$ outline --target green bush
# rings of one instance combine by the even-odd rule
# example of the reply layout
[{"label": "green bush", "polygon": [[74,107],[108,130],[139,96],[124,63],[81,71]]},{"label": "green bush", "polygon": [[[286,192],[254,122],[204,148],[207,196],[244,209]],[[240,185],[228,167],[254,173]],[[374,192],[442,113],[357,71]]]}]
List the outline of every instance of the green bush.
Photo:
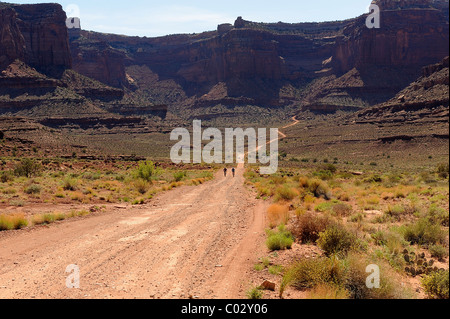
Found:
[{"label": "green bush", "polygon": [[445,227],[449,227],[449,211],[443,208],[436,205],[437,204],[432,204],[429,209],[428,213],[427,218],[430,222],[431,223],[435,224],[439,224]]},{"label": "green bush", "polygon": [[75,179],[68,177],[67,177],[63,180],[63,184],[62,186],[64,190],[69,191],[74,191],[77,189],[78,181]]},{"label": "green bush", "polygon": [[449,255],[448,249],[441,245],[437,244],[435,245],[431,245],[429,248],[429,252],[431,253],[431,257],[436,258],[439,260],[443,260],[445,258]]},{"label": "green bush", "polygon": [[41,186],[36,184],[33,184],[29,186],[25,189],[25,193],[28,194],[38,194],[42,191],[42,187]]},{"label": "green bush", "polygon": [[437,168],[437,173],[439,177],[443,179],[447,179],[449,176],[449,163],[441,163],[443,164],[439,164]]},{"label": "green bush", "polygon": [[428,297],[432,299],[449,299],[449,270],[444,271],[440,271],[434,272],[429,275],[426,275],[422,280],[422,284]]},{"label": "green bush", "polygon": [[85,172],[82,176],[83,179],[88,180],[94,181],[95,180],[99,180],[101,177],[102,176],[101,173],[95,172],[97,173],[91,172]]},{"label": "green bush", "polygon": [[152,161],[147,161],[145,162],[141,162],[140,161],[139,166],[135,172],[136,177],[142,179],[146,181],[151,181],[157,174],[158,176],[158,171],[155,165]]},{"label": "green bush", "polygon": [[9,172],[2,172],[0,175],[0,182],[5,183],[6,183],[10,182],[14,180],[14,176]]},{"label": "green bush", "polygon": [[[404,299],[411,298],[412,294],[400,284],[402,279],[383,262],[379,261],[375,263],[379,267],[380,273],[380,287],[371,289],[367,287],[367,280],[369,273],[367,273],[367,266],[375,262],[360,254],[353,253],[348,255],[345,259],[323,257],[311,259],[304,259],[292,265],[285,273],[282,279],[280,291],[281,298],[288,285],[300,290],[314,289],[319,286],[322,290],[339,291],[341,295],[350,299]],[[321,296],[330,294],[326,291],[322,291]]]},{"label": "green bush", "polygon": [[385,211],[385,215],[392,219],[397,221],[401,221],[405,216],[409,216],[413,215],[418,212],[418,210],[416,206],[412,205],[395,205],[393,206],[389,206],[387,210]]},{"label": "green bush", "polygon": [[31,159],[25,158],[21,160],[21,162],[16,165],[14,170],[14,174],[17,176],[30,177],[38,175],[41,171],[42,168],[40,164],[33,160]]},{"label": "green bush", "polygon": [[347,230],[343,225],[339,224],[332,224],[323,232],[319,234],[319,238],[317,242],[318,245],[325,253],[328,256],[336,254],[345,255],[352,249],[356,247],[357,241],[357,237],[352,233]]},{"label": "green bush", "polygon": [[330,284],[338,286],[342,286],[345,281],[345,270],[344,263],[336,258],[317,258],[315,259],[305,259],[296,263],[288,269],[283,277],[280,290],[280,295],[281,297],[285,289],[289,286],[302,290],[303,289],[310,289],[322,284]]},{"label": "green bush", "polygon": [[317,198],[323,198],[327,200],[331,200],[332,194],[328,186],[322,181],[316,179],[312,179],[314,180],[308,181],[307,190]]},{"label": "green bush", "polygon": [[[360,254],[352,253],[351,252],[345,261],[346,266],[345,281],[344,286],[349,293],[351,299],[379,299],[383,300],[400,299],[408,299],[412,297],[412,293],[403,287],[401,286],[402,278],[385,263],[379,260],[375,262]],[[368,278],[367,266],[373,264],[378,265],[380,272],[380,287],[369,289],[366,282]]]},{"label": "green bush", "polygon": [[174,179],[176,182],[180,182],[181,181],[187,177],[187,172],[183,171],[179,171],[181,172],[175,172],[174,175]]},{"label": "green bush", "polygon": [[431,223],[431,222],[423,217],[416,222],[405,227],[403,233],[405,240],[412,244],[425,245],[430,245],[442,242],[444,241],[446,235],[444,231],[442,230],[440,225]]},{"label": "green bush", "polygon": [[266,244],[269,250],[273,251],[278,250],[282,250],[291,249],[294,241],[292,235],[289,231],[286,230],[284,225],[280,225],[278,228],[278,231],[274,231],[270,230],[267,231],[268,237]]},{"label": "green bush", "polygon": [[250,289],[247,293],[247,298],[253,300],[255,300],[262,299],[263,295],[263,294],[262,290],[258,287],[257,287]]},{"label": "green bush", "polygon": [[328,202],[323,202],[319,204],[314,208],[316,212],[320,212],[324,213],[325,212],[329,212],[332,208],[334,204],[333,202],[327,201]]}]

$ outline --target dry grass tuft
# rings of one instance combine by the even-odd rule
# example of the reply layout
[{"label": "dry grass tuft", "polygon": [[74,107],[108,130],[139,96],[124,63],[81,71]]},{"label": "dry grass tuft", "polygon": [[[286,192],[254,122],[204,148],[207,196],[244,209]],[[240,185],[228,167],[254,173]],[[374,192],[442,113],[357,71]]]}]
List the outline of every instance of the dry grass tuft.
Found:
[{"label": "dry grass tuft", "polygon": [[289,207],[284,205],[277,204],[273,204],[268,208],[267,215],[269,226],[272,228],[276,227],[282,224],[287,224],[287,223],[289,219]]}]

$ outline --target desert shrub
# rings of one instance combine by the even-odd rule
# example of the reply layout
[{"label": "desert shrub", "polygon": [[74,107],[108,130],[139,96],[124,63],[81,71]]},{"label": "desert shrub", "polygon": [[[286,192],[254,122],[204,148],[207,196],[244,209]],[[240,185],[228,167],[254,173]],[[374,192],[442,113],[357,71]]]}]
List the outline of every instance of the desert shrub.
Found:
[{"label": "desert shrub", "polygon": [[133,182],[133,183],[136,190],[138,192],[141,194],[144,194],[148,192],[150,186],[148,182],[144,180],[140,179],[137,180]]},{"label": "desert shrub", "polygon": [[6,183],[10,182],[14,180],[14,176],[9,172],[2,172],[0,175],[0,182],[5,183]]},{"label": "desert shrub", "polygon": [[85,172],[82,176],[83,179],[88,180],[99,180],[101,178],[101,174],[99,173],[89,172]]},{"label": "desert shrub", "polygon": [[330,173],[335,174],[337,171],[337,167],[333,164],[327,164],[322,167],[322,170],[332,172]]},{"label": "desert shrub", "polygon": [[431,172],[425,171],[420,173],[420,177],[422,181],[428,184],[436,183],[437,179],[436,181],[435,175],[430,173]]},{"label": "desert shrub", "polygon": [[338,198],[341,201],[347,202],[350,201],[350,196],[346,193],[341,193]]},{"label": "desert shrub", "polygon": [[176,182],[180,182],[181,181],[187,177],[187,172],[183,171],[179,171],[181,172],[176,172],[173,174],[174,178],[174,179]]},{"label": "desert shrub", "polygon": [[333,212],[336,216],[343,217],[347,217],[351,215],[353,211],[353,209],[351,205],[343,203],[338,203],[332,206],[332,214]]},{"label": "desert shrub", "polygon": [[280,291],[280,297],[289,285],[300,290],[311,289],[310,294],[314,295],[320,290],[319,298],[326,296],[331,299],[404,299],[412,297],[410,293],[401,286],[401,278],[384,263],[380,261],[376,262],[380,270],[380,284],[379,288],[371,289],[367,287],[367,279],[369,274],[366,267],[374,263],[366,257],[365,255],[351,253],[344,259],[339,259],[335,257],[329,258],[325,257],[313,259],[308,259],[302,260],[292,265],[285,273],[282,280]]},{"label": "desert shrub", "polygon": [[399,234],[395,232],[389,231],[379,231],[371,235],[371,236],[377,246],[380,246],[380,249],[376,250],[375,253],[376,256],[385,260],[390,264],[390,266],[397,270],[401,270],[405,267],[405,262],[403,254],[404,249],[409,246],[409,243],[405,241],[403,237]]},{"label": "desert shrub", "polygon": [[332,194],[328,186],[322,181],[316,179],[312,179],[314,180],[309,181],[307,186],[307,190],[317,198],[323,198],[327,200],[331,200]]},{"label": "desert shrub", "polygon": [[139,167],[136,169],[135,174],[136,178],[138,178],[142,179],[146,181],[151,181],[154,177],[158,175],[158,170],[155,165],[152,161],[148,161],[144,162],[139,162]]},{"label": "desert shrub", "polygon": [[288,222],[289,218],[289,207],[285,205],[274,204],[270,206],[269,206],[267,214],[268,221],[271,228],[276,227],[282,224],[286,224]]},{"label": "desert shrub", "polygon": [[341,224],[332,224],[323,232],[319,234],[319,238],[317,242],[318,245],[325,253],[328,256],[335,254],[345,255],[353,248],[357,246],[357,238],[354,234],[349,231]]},{"label": "desert shrub", "polygon": [[387,210],[385,212],[386,215],[393,218],[397,220],[401,220],[402,217],[405,213],[405,209],[403,206],[399,205],[394,205],[396,206],[389,206]]},{"label": "desert shrub", "polygon": [[15,230],[23,228],[27,226],[28,222],[24,215],[25,214],[14,214],[8,215],[4,214],[0,214],[0,231],[13,230]]},{"label": "desert shrub", "polygon": [[63,180],[63,184],[62,186],[64,190],[69,191],[75,191],[77,188],[78,182],[76,179],[68,177],[67,177]]},{"label": "desert shrub", "polygon": [[400,189],[397,189],[394,194],[394,197],[398,199],[402,199],[407,197],[406,196],[404,192]]},{"label": "desert shrub", "polygon": [[335,258],[316,258],[312,259],[304,259],[292,265],[286,272],[283,277],[280,289],[280,297],[289,285],[299,290],[310,289],[322,285],[342,286],[345,281],[345,268],[343,262]]},{"label": "desert shrub", "polygon": [[18,200],[11,200],[10,203],[11,206],[22,207],[24,207],[26,204],[26,202],[20,199],[16,199]]},{"label": "desert shrub", "polygon": [[275,192],[275,201],[290,201],[294,199],[298,194],[291,188],[285,185],[284,186],[278,187]]},{"label": "desert shrub", "polygon": [[23,159],[22,159],[20,163],[16,164],[16,165],[14,169],[14,174],[17,176],[30,177],[38,175],[41,172],[42,168],[40,164],[33,160],[31,159],[25,158]]},{"label": "desert shrub", "polygon": [[289,231],[288,232],[283,224],[278,227],[278,231],[274,231],[270,230],[267,231],[268,238],[267,239],[266,244],[269,250],[273,251],[278,250],[282,250],[291,249],[292,245],[294,241],[292,235]]},{"label": "desert shrub", "polygon": [[296,221],[293,226],[293,235],[302,243],[315,243],[319,238],[319,234],[325,231],[332,221],[327,215],[318,214],[309,212],[298,216]]},{"label": "desert shrub", "polygon": [[258,287],[255,287],[251,289],[246,293],[248,299],[255,300],[262,299],[263,295],[263,294],[262,290]]},{"label": "desert shrub", "polygon": [[269,273],[273,275],[278,275],[282,273],[283,271],[283,267],[279,265],[271,265],[273,266],[269,266],[268,269]]},{"label": "desert shrub", "polygon": [[[385,263],[379,260],[375,261],[369,260],[366,256],[352,252],[345,260],[346,267],[345,280],[344,286],[349,293],[351,299],[380,299],[384,300],[397,299],[406,299],[411,297],[411,293],[401,285],[402,279]],[[380,274],[380,287],[371,289],[367,287],[367,281],[369,273],[367,272],[367,268],[370,264],[379,266]]]},{"label": "desert shrub", "polygon": [[365,215],[362,213],[357,213],[353,215],[349,218],[350,223],[351,222],[356,223],[361,223],[364,219]]},{"label": "desert shrub", "polygon": [[432,224],[429,220],[422,218],[416,222],[412,224],[408,225],[404,227],[403,233],[405,240],[412,244],[425,245],[430,245],[438,243],[443,242],[446,236],[445,232],[441,228],[441,226],[436,224]]},{"label": "desert shrub", "polygon": [[327,201],[328,202],[322,202],[315,206],[314,210],[317,212],[322,212],[322,213],[326,212],[330,212],[334,204],[335,203],[331,202]]},{"label": "desert shrub", "polygon": [[331,164],[325,164],[317,171],[313,173],[313,175],[320,179],[324,180],[328,180],[333,178],[333,176],[337,171],[337,169],[335,165]]},{"label": "desert shrub", "polygon": [[435,224],[439,224],[443,226],[448,227],[449,225],[449,211],[443,208],[436,205],[437,204],[432,204],[429,209],[428,214],[426,217],[431,223]]},{"label": "desert shrub", "polygon": [[44,213],[46,214],[37,215],[33,216],[33,217],[32,221],[33,225],[46,225],[51,224],[55,222],[64,220],[71,216],[66,215],[62,213]]},{"label": "desert shrub", "polygon": [[449,163],[442,163],[438,165],[437,169],[437,173],[439,177],[443,179],[447,179],[449,176]]},{"label": "desert shrub", "polygon": [[25,191],[26,194],[38,194],[42,191],[42,187],[40,185],[34,184],[32,184],[26,188]]},{"label": "desert shrub", "polygon": [[375,174],[370,176],[365,179],[364,178],[364,182],[369,183],[379,183],[383,182],[383,181],[382,177],[377,174]]},{"label": "desert shrub", "polygon": [[447,256],[448,258],[449,253],[447,248],[441,245],[437,244],[436,245],[432,245],[429,247],[429,251],[431,255],[431,257],[436,258],[439,260],[444,260]]},{"label": "desert shrub", "polygon": [[389,250],[390,252],[395,253],[395,252],[400,253],[408,244],[400,234],[394,232],[388,231],[380,231],[373,233],[371,236],[377,246],[386,246]]},{"label": "desert shrub", "polygon": [[425,292],[430,299],[449,299],[449,270],[444,271],[437,271],[425,276],[422,280],[422,284],[425,290]]}]

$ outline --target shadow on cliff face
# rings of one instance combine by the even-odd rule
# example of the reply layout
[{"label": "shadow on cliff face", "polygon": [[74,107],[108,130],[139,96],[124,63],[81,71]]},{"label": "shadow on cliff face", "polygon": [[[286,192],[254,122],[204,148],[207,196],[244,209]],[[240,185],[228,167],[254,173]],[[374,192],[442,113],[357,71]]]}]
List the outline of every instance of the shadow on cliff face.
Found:
[{"label": "shadow on cliff face", "polygon": [[[205,105],[219,103],[225,106],[234,106],[251,104],[268,107],[279,107],[284,105],[280,98],[280,92],[286,81],[274,81],[260,78],[246,79],[233,78],[223,82],[217,83],[206,83],[202,85],[197,83],[190,83],[180,79],[178,82],[185,92],[187,96],[197,98],[197,105]],[[214,90],[217,85],[223,85],[226,91],[217,94]]]}]

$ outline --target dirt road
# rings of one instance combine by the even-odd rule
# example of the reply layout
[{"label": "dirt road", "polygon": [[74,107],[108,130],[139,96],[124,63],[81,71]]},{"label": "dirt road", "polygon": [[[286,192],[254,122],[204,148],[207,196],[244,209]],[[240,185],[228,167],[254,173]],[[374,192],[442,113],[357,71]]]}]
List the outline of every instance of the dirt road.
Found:
[{"label": "dirt road", "polygon": [[[70,220],[49,226],[2,234],[0,238],[0,298],[86,298],[90,299],[105,298],[187,298],[216,299],[244,298],[250,283],[246,282],[246,272],[251,270],[264,246],[265,204],[255,200],[253,194],[244,186],[243,167],[238,167],[236,178],[218,175],[215,179],[202,185],[194,187],[187,186],[159,195],[149,205],[136,208],[118,209],[87,218]],[[70,264],[79,267],[80,289],[66,288],[66,279],[76,273],[65,271]]]},{"label": "dirt road", "polygon": [[[155,298],[170,299],[189,298],[212,299],[232,299],[245,298],[245,293],[252,285],[248,276],[257,259],[266,253],[264,231],[266,224],[265,217],[268,203],[254,199],[254,194],[244,186],[243,165],[238,166],[235,178],[229,176],[225,179],[220,171],[214,180],[195,187],[182,187],[160,195],[146,206],[110,209],[106,212],[89,218],[70,220],[45,227],[38,227],[0,235],[0,298],[36,298],[40,299],[55,298],[97,299],[112,298]],[[74,275],[73,268],[66,272],[69,265],[76,265],[79,270],[80,288],[67,288],[67,279]],[[293,123],[282,129],[296,125],[299,121],[294,116]],[[280,132],[279,140],[287,136]]]}]

